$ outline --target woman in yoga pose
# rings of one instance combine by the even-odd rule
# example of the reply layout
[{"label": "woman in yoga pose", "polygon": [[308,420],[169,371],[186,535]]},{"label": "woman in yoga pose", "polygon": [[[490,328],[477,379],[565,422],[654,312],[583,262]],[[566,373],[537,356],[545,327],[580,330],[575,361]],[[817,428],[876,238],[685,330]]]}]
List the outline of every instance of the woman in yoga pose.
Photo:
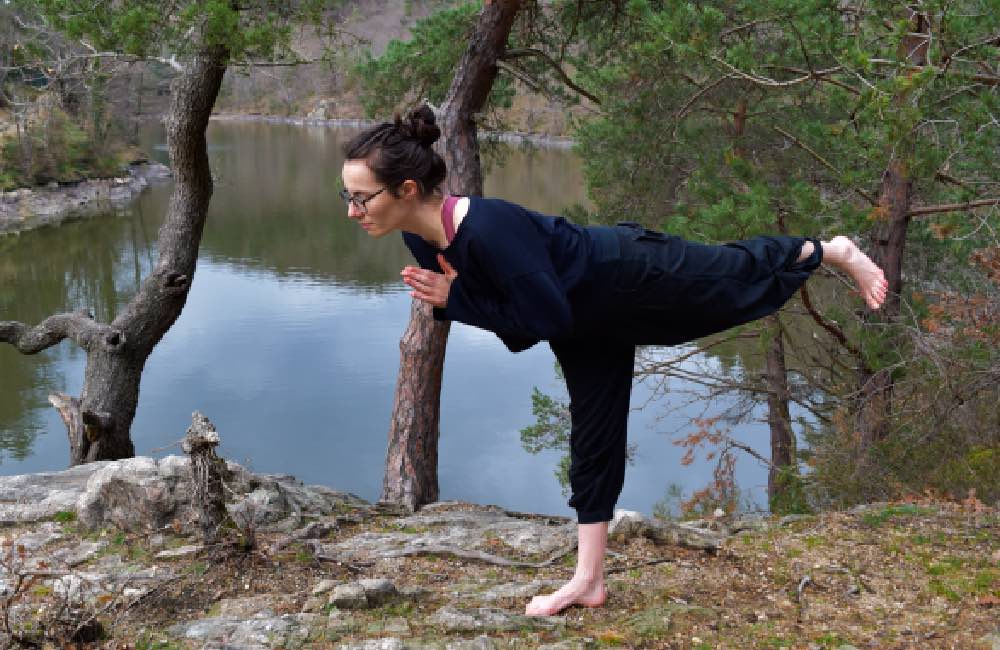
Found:
[{"label": "woman in yoga pose", "polygon": [[403,119],[373,127],[354,138],[345,148],[342,197],[348,204],[348,216],[376,238],[399,230],[420,267],[407,266],[400,272],[413,297],[433,306],[435,319],[458,321],[495,332],[513,353],[546,340],[563,369],[570,398],[571,428],[570,506],[578,512],[578,563],[573,579],[554,593],[534,598],[526,607],[527,615],[552,615],[573,604],[598,607],[606,601],[603,567],[608,525],[623,484],[626,461],[626,428],[636,345],[669,345],[687,342],[767,315],[779,309],[823,261],[851,276],[869,307],[876,310],[885,299],[887,284],[881,270],[845,236],[826,242],[804,237],[766,236],[720,246],[697,244],[627,223],[612,227],[580,226],[497,199],[443,196],[440,187],[446,176],[445,162],[430,148],[440,135],[431,109],[422,106]]}]

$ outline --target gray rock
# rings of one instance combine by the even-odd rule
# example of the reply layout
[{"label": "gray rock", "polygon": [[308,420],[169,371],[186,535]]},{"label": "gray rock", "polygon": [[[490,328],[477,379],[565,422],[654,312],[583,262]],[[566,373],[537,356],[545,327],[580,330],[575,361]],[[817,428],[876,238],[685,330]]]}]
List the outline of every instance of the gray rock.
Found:
[{"label": "gray rock", "polygon": [[156,460],[143,456],[129,459],[109,462],[92,474],[88,482],[86,490],[78,499],[76,507],[80,523],[84,526],[92,529],[110,525],[126,530],[156,530],[168,524],[178,512],[179,491],[188,489],[187,482],[181,480],[178,472],[161,473]]},{"label": "gray rock", "polygon": [[297,614],[278,617],[265,617],[246,620],[230,617],[214,617],[173,626],[167,632],[182,639],[205,643],[205,647],[221,644],[227,648],[239,648],[243,650],[268,650],[275,648],[300,647],[303,641],[308,639],[313,629],[322,624],[322,618],[312,614]]},{"label": "gray rock", "polygon": [[392,582],[386,579],[363,579],[357,582],[364,591],[369,607],[377,607],[389,602],[397,598],[398,594],[396,587]]},{"label": "gray rock", "polygon": [[19,536],[13,542],[14,547],[21,546],[29,553],[40,549],[65,537],[59,524],[54,522],[45,522],[34,528],[31,532]]},{"label": "gray rock", "polygon": [[558,581],[546,580],[534,580],[526,583],[520,582],[507,583],[491,587],[483,591],[460,590],[457,595],[460,599],[474,599],[483,602],[493,602],[499,599],[510,598],[522,599],[535,596],[544,590],[559,587],[562,583]]},{"label": "gray rock", "polygon": [[382,631],[386,633],[405,635],[409,635],[411,631],[408,621],[404,618],[400,617],[392,617],[383,622]]},{"label": "gray rock", "polygon": [[327,623],[329,629],[338,632],[350,632],[356,630],[359,626],[358,621],[354,615],[348,612],[342,611],[335,608],[330,612]]},{"label": "gray rock", "polygon": [[657,542],[711,551],[717,551],[721,546],[723,534],[683,523],[656,519],[652,520],[647,519],[637,512],[618,510],[609,526],[609,535],[617,539],[626,539],[637,536],[644,536]]},{"label": "gray rock", "polygon": [[502,609],[490,608],[461,609],[449,605],[441,608],[428,619],[429,623],[440,626],[450,631],[462,632],[467,631],[494,631],[537,630],[558,628],[565,624],[565,618],[556,616],[552,617],[530,617],[518,614],[513,614]]},{"label": "gray rock", "polygon": [[74,547],[59,549],[53,551],[52,556],[56,560],[64,563],[69,567],[74,567],[84,563],[92,559],[96,556],[108,546],[107,540],[89,541],[84,540],[77,543]]},{"label": "gray rock", "polygon": [[60,472],[52,472],[0,477],[0,523],[9,524],[38,521],[51,518],[58,512],[75,510],[77,500],[84,490],[91,475],[100,468],[108,464],[108,460],[76,466]]},{"label": "gray rock", "polygon": [[164,550],[156,553],[155,557],[159,559],[172,559],[190,556],[199,553],[204,549],[204,545],[186,545],[171,549]]},{"label": "gray rock", "polygon": [[322,611],[324,607],[328,604],[327,598],[320,596],[310,596],[303,605],[301,611],[304,613],[316,613]]},{"label": "gray rock", "polygon": [[219,612],[219,617],[240,619],[263,618],[270,618],[275,616],[277,611],[291,607],[294,599],[290,595],[270,594],[259,595],[240,598],[231,598],[223,599],[218,602]]},{"label": "gray rock", "polygon": [[592,639],[567,639],[565,640],[550,644],[539,645],[537,650],[586,650],[595,645]]},{"label": "gray rock", "polygon": [[336,646],[337,650],[408,650],[408,646],[403,641],[398,638],[391,637],[380,639],[371,639],[360,642],[347,643]]},{"label": "gray rock", "polygon": [[446,650],[496,650],[497,646],[495,642],[486,635],[482,635],[472,639],[449,642],[445,645]]},{"label": "gray rock", "polygon": [[641,513],[622,509],[617,509],[614,513],[613,518],[608,527],[608,536],[618,538],[629,538],[642,536],[648,526],[647,520]]},{"label": "gray rock", "polygon": [[285,645],[285,641],[292,631],[295,621],[290,617],[280,617],[276,618],[258,618],[239,622],[227,640],[227,645],[259,646],[265,648],[273,648]]},{"label": "gray rock", "polygon": [[511,515],[498,508],[466,505],[464,510],[443,511],[426,508],[417,514],[399,519],[395,524],[404,530],[415,529],[420,532],[362,533],[336,544],[322,545],[324,554],[349,560],[399,556],[431,548],[441,552],[450,550],[495,553],[490,543],[499,538],[513,551],[535,558],[539,555],[547,555],[576,543],[575,525],[562,518],[528,518]]},{"label": "gray rock", "polygon": [[336,581],[328,579],[323,579],[316,583],[311,592],[311,594],[315,596],[329,592],[336,587],[337,583]]},{"label": "gray rock", "polygon": [[[190,516],[190,492],[188,458],[169,456],[158,460],[144,457],[89,463],[58,472],[0,477],[0,523],[14,524],[50,519],[60,511],[75,511],[81,526],[92,529],[114,526],[126,530],[156,531],[177,518],[185,522]],[[362,507],[368,504],[356,496],[321,486],[306,486],[292,477],[284,475],[255,475],[234,463],[228,463],[232,490],[238,495],[253,494],[247,507],[254,509],[254,525],[267,526],[280,522],[292,522],[297,526],[301,515],[320,516],[331,515],[348,507]]]},{"label": "gray rock", "polygon": [[224,617],[210,617],[187,623],[180,623],[169,628],[168,633],[173,636],[182,638],[208,642],[213,641],[221,641],[227,638],[240,623],[239,619]]},{"label": "gray rock", "polygon": [[368,607],[368,601],[365,590],[359,583],[348,583],[339,585],[335,587],[330,598],[329,602],[339,608],[344,609],[363,609]]},{"label": "gray rock", "polygon": [[789,514],[782,516],[779,520],[778,525],[783,526],[802,521],[807,521],[815,519],[814,515],[801,514]]}]

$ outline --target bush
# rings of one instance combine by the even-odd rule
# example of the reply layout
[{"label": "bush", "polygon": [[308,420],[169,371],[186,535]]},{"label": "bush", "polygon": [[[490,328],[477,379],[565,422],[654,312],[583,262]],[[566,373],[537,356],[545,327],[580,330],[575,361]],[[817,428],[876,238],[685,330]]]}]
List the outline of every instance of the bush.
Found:
[{"label": "bush", "polygon": [[20,187],[38,186],[53,182],[70,182],[85,178],[113,176],[119,173],[124,161],[119,150],[105,142],[97,143],[61,109],[51,108],[28,126],[27,133],[18,138],[10,138],[2,143],[2,156],[0,160],[0,187],[7,191]]}]

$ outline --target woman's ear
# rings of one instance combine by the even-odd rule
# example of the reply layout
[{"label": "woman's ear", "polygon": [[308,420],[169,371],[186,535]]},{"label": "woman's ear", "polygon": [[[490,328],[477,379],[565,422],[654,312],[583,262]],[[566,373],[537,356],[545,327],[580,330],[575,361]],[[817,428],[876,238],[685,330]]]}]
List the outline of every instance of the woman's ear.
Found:
[{"label": "woman's ear", "polygon": [[409,179],[404,181],[400,186],[400,198],[420,198],[420,191],[418,183],[413,180]]}]

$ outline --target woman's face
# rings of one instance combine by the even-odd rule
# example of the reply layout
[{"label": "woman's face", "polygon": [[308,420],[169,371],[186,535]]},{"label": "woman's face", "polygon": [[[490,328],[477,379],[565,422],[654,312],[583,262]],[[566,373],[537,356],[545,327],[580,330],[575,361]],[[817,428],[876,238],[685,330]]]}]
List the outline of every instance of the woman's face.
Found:
[{"label": "woman's face", "polygon": [[[399,229],[408,212],[405,199],[394,196],[390,189],[378,181],[364,160],[346,160],[343,166],[342,173],[343,185],[349,195],[356,199],[348,203],[348,217],[356,221],[367,231],[370,236],[378,238]],[[363,203],[363,208],[355,203]]]}]

